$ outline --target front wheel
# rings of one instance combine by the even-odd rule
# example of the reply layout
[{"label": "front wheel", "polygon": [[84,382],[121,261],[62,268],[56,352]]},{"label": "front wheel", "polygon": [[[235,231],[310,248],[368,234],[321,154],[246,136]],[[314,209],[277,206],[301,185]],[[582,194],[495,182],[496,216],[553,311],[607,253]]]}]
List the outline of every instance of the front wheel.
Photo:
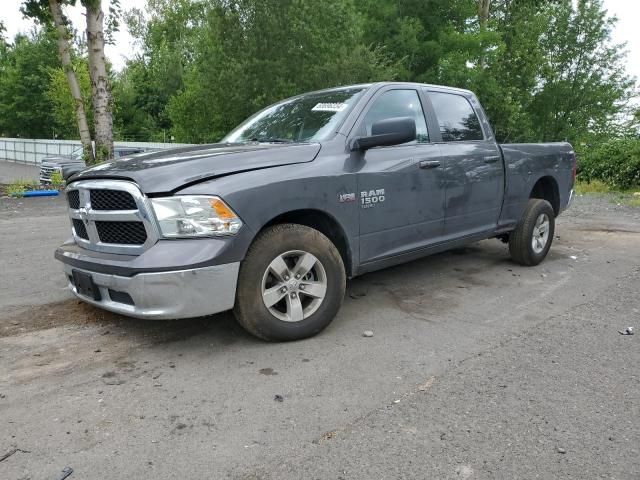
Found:
[{"label": "front wheel", "polygon": [[250,333],[265,340],[277,341],[296,340],[315,335],[327,326],[334,318],[342,303],[346,286],[346,276],[342,259],[334,244],[325,236],[317,230],[299,224],[280,224],[269,228],[259,235],[250,248],[240,268],[234,313],[239,323]]},{"label": "front wheel", "polygon": [[553,208],[548,201],[539,199],[530,199],[518,227],[509,235],[509,248],[512,259],[518,263],[527,266],[535,266],[542,262],[546,256],[551,246],[553,239],[555,227],[555,216]]}]

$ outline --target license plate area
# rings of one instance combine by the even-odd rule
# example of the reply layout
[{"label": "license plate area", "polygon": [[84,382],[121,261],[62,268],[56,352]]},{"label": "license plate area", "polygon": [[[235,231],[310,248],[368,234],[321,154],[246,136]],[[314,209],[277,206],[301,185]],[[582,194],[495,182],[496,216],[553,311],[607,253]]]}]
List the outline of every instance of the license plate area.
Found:
[{"label": "license plate area", "polygon": [[79,294],[87,297],[97,301],[101,301],[101,295],[99,289],[93,281],[91,275],[87,273],[75,270],[72,270],[72,276],[74,284],[76,289]]}]

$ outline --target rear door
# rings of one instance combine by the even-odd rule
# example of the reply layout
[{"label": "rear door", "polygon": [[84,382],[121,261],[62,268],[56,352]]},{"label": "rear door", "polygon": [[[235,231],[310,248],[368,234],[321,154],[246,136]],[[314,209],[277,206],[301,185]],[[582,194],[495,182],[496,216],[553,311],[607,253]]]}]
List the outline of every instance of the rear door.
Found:
[{"label": "rear door", "polygon": [[428,96],[433,108],[439,129],[439,146],[443,157],[446,188],[444,231],[445,239],[462,237],[496,228],[502,204],[504,184],[504,176],[501,153],[488,127],[484,129],[477,112],[470,100],[475,100],[462,94],[428,89]]},{"label": "rear door", "polygon": [[371,127],[375,121],[398,117],[412,117],[416,120],[417,140],[406,144],[370,149],[363,153],[353,152],[358,157],[357,166],[358,189],[356,195],[359,206],[360,238],[360,262],[365,263],[396,255],[435,242],[442,237],[444,220],[444,183],[440,166],[440,151],[430,140],[423,109],[423,98],[417,89],[394,86],[382,88],[369,103],[355,127],[357,137],[371,135]]}]

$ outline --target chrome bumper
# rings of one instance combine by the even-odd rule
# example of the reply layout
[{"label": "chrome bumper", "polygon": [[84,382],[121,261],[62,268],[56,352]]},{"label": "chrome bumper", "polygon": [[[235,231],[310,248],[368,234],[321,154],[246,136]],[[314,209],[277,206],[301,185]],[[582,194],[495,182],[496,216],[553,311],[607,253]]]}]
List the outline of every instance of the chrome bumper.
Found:
[{"label": "chrome bumper", "polygon": [[575,190],[571,189],[567,203],[564,207],[565,208],[561,208],[560,213],[566,211],[570,206],[572,202],[574,194],[574,191]]},{"label": "chrome bumper", "polygon": [[[142,273],[129,277],[93,272],[64,265],[65,273],[69,282],[69,287],[76,296],[86,302],[113,312],[137,318],[152,319],[170,319],[187,318],[208,315],[231,309],[234,305],[237,280],[240,263],[236,262],[221,265],[177,271]],[[101,299],[97,300],[80,294],[73,283],[72,270],[88,273],[99,290]]]}]

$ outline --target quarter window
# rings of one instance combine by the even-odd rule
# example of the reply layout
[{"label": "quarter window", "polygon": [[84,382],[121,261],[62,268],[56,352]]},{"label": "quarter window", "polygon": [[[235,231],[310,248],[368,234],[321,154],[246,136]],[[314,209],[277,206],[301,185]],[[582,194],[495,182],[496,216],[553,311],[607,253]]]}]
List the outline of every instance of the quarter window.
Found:
[{"label": "quarter window", "polygon": [[473,140],[481,140],[484,138],[478,117],[467,99],[461,95],[438,92],[429,92],[429,97],[433,105],[438,122],[443,141],[447,142]]},{"label": "quarter window", "polygon": [[378,97],[367,113],[364,119],[364,126],[367,136],[371,135],[372,127],[373,123],[386,119],[400,117],[411,117],[415,119],[416,127],[416,139],[418,143],[424,143],[429,142],[429,138],[422,106],[418,94],[416,90],[389,90]]}]

